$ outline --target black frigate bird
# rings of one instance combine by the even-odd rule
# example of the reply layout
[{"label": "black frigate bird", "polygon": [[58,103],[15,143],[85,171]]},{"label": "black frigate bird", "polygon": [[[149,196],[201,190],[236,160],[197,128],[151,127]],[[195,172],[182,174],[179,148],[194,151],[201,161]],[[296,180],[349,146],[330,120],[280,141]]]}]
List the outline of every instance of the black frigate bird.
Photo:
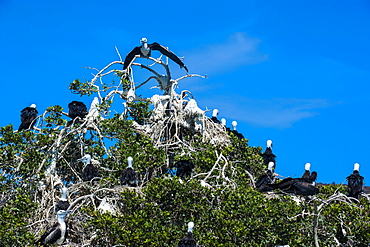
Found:
[{"label": "black frigate bird", "polygon": [[220,124],[222,123],[218,120],[217,116],[219,112],[219,110],[218,109],[214,109],[212,113],[212,115],[211,120],[215,123]]},{"label": "black frigate bird", "polygon": [[191,161],[187,160],[179,160],[181,161],[177,161],[174,166],[175,167],[177,168],[176,175],[177,176],[184,179],[185,178],[191,176],[192,170],[195,166]]},{"label": "black frigate bird", "polygon": [[349,192],[348,196],[351,197],[358,199],[360,199],[360,195],[363,191],[363,183],[364,177],[359,174],[359,163],[355,163],[353,173],[349,176],[347,177],[348,183],[348,192]]},{"label": "black frigate bird", "polygon": [[273,162],[274,164],[274,170],[276,166],[276,156],[272,151],[272,140],[267,140],[266,144],[266,148],[265,152],[261,155],[264,161],[264,163],[266,166],[270,163],[268,162]]},{"label": "black frigate bird", "polygon": [[136,187],[137,185],[137,174],[134,170],[132,166],[133,159],[132,157],[128,157],[127,159],[128,165],[126,169],[121,173],[120,178],[121,185],[126,185],[132,187]]},{"label": "black frigate bird", "polygon": [[58,222],[51,227],[46,230],[46,231],[40,238],[37,242],[37,244],[40,244],[44,246],[47,246],[51,244],[57,244],[59,245],[63,243],[65,239],[67,230],[66,227],[65,219],[66,215],[70,213],[72,211],[60,210],[57,213],[57,220]]},{"label": "black frigate bird", "polygon": [[92,164],[91,163],[91,155],[87,154],[82,157],[83,158],[78,159],[79,162],[83,162],[85,165],[83,168],[81,176],[83,181],[89,181],[96,177],[99,177],[99,172],[97,168]]},{"label": "black frigate bird", "polygon": [[151,55],[151,51],[153,50],[157,50],[172,60],[176,63],[182,68],[184,68],[188,73],[188,69],[180,59],[180,58],[175,55],[174,53],[158,43],[155,42],[151,44],[148,44],[146,38],[142,38],[141,41],[142,45],[134,48],[132,51],[127,54],[125,59],[124,62],[123,70],[126,70],[132,62],[136,55],[139,55],[143,57],[148,57]]},{"label": "black frigate bird", "polygon": [[35,123],[35,119],[37,118],[38,111],[36,110],[36,106],[35,104],[31,104],[29,107],[25,107],[21,112],[21,123],[18,129],[18,131],[30,129],[32,129]]},{"label": "black frigate bird", "polygon": [[302,174],[302,178],[309,178],[311,175],[310,169],[311,165],[310,163],[306,163],[305,166],[305,171],[303,175]]},{"label": "black frigate bird", "polygon": [[68,116],[73,119],[77,118],[78,117],[82,119],[88,114],[88,111],[86,106],[83,102],[77,101],[72,101],[72,102],[68,104],[69,111]]},{"label": "black frigate bird", "polygon": [[319,193],[319,189],[315,187],[315,181],[317,177],[317,172],[313,171],[310,177],[308,178],[287,178],[276,184],[270,184],[266,185],[271,189],[269,190],[275,189],[279,189],[284,192],[287,193],[291,193],[297,195],[306,195],[304,196],[313,195]]},{"label": "black frigate bird", "polygon": [[265,173],[258,178],[255,184],[256,187],[258,191],[263,192],[269,191],[273,189],[269,187],[265,185],[272,184],[275,182],[275,178],[273,170],[274,164],[273,162],[269,162],[268,167]]},{"label": "black frigate bird", "polygon": [[196,241],[195,240],[193,236],[193,232],[194,224],[193,222],[189,222],[188,224],[188,228],[187,235],[179,241],[178,246],[179,247],[197,247]]},{"label": "black frigate bird", "polygon": [[231,133],[232,133],[239,139],[245,139],[243,135],[244,134],[239,133],[236,128],[237,126],[237,121],[232,121],[233,130],[232,128]]}]

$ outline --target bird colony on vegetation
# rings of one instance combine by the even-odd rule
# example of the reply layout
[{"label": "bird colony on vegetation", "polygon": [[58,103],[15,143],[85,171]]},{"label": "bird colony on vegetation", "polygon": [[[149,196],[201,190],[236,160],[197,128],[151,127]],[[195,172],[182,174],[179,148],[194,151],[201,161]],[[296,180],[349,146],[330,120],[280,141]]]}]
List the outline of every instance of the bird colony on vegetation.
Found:
[{"label": "bird colony on vegetation", "polygon": [[[194,168],[198,165],[187,158],[194,150],[194,142],[183,137],[194,135],[201,136],[201,141],[217,146],[226,147],[232,144],[230,136],[234,136],[239,139],[244,139],[243,135],[236,130],[237,122],[232,121],[232,131],[226,126],[226,119],[218,120],[218,110],[214,108],[211,119],[206,116],[207,109],[201,109],[190,91],[176,92],[179,82],[189,77],[206,77],[190,73],[176,79],[172,78],[169,67],[168,58],[188,72],[187,68],[181,59],[168,49],[157,43],[148,44],[144,37],[141,46],[136,47],[122,60],[113,62],[97,72],[85,86],[96,95],[88,109],[83,102],[73,101],[68,105],[69,113],[61,113],[70,118],[68,122],[55,128],[59,131],[54,143],[44,149],[48,150],[48,156],[43,160],[31,179],[37,181],[38,187],[33,199],[39,205],[34,215],[32,231],[39,237],[38,244],[67,243],[88,245],[94,243],[95,233],[86,231],[82,234],[86,220],[82,208],[88,204],[103,213],[120,214],[122,209],[119,193],[124,190],[131,190],[141,194],[141,189],[153,176],[167,176],[170,180],[175,177],[181,181],[188,179],[198,179],[201,185],[209,189],[222,188],[235,189],[236,185],[232,179],[224,174],[227,169],[234,174],[235,169],[220,152],[211,170],[202,174],[194,174]],[[109,114],[109,104],[118,98],[122,101],[123,109],[118,118],[126,119],[132,112],[131,104],[135,102],[149,102],[152,107],[151,115],[143,121],[132,121],[130,127],[134,129],[138,137],[147,136],[156,148],[165,150],[168,163],[158,169],[149,169],[145,174],[137,172],[133,153],[125,157],[112,157],[98,126]],[[274,173],[276,157],[272,150],[272,141],[268,140],[265,152],[261,154],[261,162],[266,168],[266,172],[257,179],[249,173],[250,185],[272,197],[274,189],[280,193],[305,196],[305,200],[311,200],[319,191],[315,184],[317,172],[310,172],[310,163],[306,165],[304,175],[300,178],[276,179],[280,176]],[[95,182],[102,180],[102,172],[118,172],[102,163],[102,157],[94,157],[86,151],[89,144],[83,140],[90,131],[95,131],[108,159],[123,163],[116,183],[105,182],[106,188]],[[45,125],[46,112],[39,116],[34,104],[21,111],[21,124],[18,131],[32,130],[39,133]],[[362,192],[363,178],[359,174],[359,165],[355,165],[354,173],[348,177],[349,197],[359,199]],[[189,225],[185,238],[179,239],[178,246],[196,246],[197,231],[193,234],[194,223],[189,221],[184,223]],[[153,79],[163,94],[155,94],[148,98],[139,97],[140,88]],[[138,67],[147,71],[151,76],[143,82],[139,83],[135,80],[133,67]],[[113,74],[120,78],[118,84],[104,87],[103,78]],[[144,62],[153,62],[152,66],[137,62],[135,58],[145,58]],[[339,197],[350,203],[350,199],[344,195],[337,195],[329,200],[334,200]],[[152,51],[158,51],[162,54],[158,59],[151,56]],[[156,67],[163,67],[165,74],[158,73]],[[45,166],[43,179],[38,175],[42,170]],[[123,64],[123,70],[112,67]],[[19,167],[22,163],[22,157],[18,157]],[[76,81],[71,85],[71,89],[80,82]],[[174,152],[179,157],[175,163]],[[77,243],[72,243],[72,239],[79,239]],[[166,62],[162,60],[162,55],[167,57]],[[65,225],[65,220],[74,223]],[[67,152],[72,153],[71,157],[67,157]],[[63,167],[57,166],[63,162]],[[68,150],[74,148],[73,152]]]}]

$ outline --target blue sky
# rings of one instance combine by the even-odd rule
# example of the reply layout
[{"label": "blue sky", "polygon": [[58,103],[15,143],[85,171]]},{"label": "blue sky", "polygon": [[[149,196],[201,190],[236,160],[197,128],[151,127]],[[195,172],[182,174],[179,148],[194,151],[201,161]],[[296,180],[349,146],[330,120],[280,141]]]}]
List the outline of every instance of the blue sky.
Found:
[{"label": "blue sky", "polygon": [[[229,128],[233,120],[238,120],[238,130],[248,139],[250,145],[265,147],[266,140],[271,139],[274,143],[274,152],[277,156],[276,172],[284,176],[302,176],[305,162],[310,162],[313,170],[318,171],[318,182],[331,182],[342,183],[352,171],[354,162],[360,163],[360,173],[367,178],[370,171],[370,162],[367,144],[370,134],[368,129],[370,98],[370,1],[248,1],[135,1],[48,1],[0,0],[1,60],[0,77],[2,113],[0,127],[11,123],[18,127],[20,110],[34,102],[40,114],[49,106],[58,104],[66,108],[71,100],[80,100],[89,105],[92,99],[71,94],[67,86],[76,78],[91,79],[91,71],[83,67],[102,68],[109,63],[118,59],[115,45],[123,57],[134,47],[140,45],[139,40],[145,36],[149,42],[157,42],[169,48],[179,56],[183,56],[190,73],[207,74],[208,79],[190,78],[180,81],[180,90],[190,90],[202,109],[219,108],[219,118],[227,118]],[[186,73],[173,62],[171,67],[175,79]],[[159,92],[148,89],[156,84],[152,81],[149,86],[136,93],[148,96]]]}]

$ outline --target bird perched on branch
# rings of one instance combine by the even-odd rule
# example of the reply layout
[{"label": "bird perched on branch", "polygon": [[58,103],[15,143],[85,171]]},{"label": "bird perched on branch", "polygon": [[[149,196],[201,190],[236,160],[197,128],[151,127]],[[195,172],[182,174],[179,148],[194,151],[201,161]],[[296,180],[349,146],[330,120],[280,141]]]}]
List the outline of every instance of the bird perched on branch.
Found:
[{"label": "bird perched on branch", "polygon": [[69,111],[68,116],[73,119],[77,118],[78,117],[82,119],[88,114],[88,111],[86,106],[83,102],[77,101],[72,101],[72,102],[68,104]]},{"label": "bird perched on branch", "polygon": [[35,123],[35,119],[37,118],[38,111],[36,110],[36,106],[35,104],[31,104],[30,106],[23,109],[22,108],[21,115],[21,123],[18,129],[18,131],[30,129],[32,129]]},{"label": "bird perched on branch", "polygon": [[188,224],[188,228],[187,235],[179,241],[178,246],[179,247],[196,247],[197,245],[195,239],[193,237],[193,232],[194,224],[193,222],[189,222]]},{"label": "bird perched on branch", "polygon": [[267,186],[265,185],[269,184],[273,184],[275,182],[275,178],[273,170],[274,164],[273,162],[269,162],[268,167],[265,173],[259,177],[255,184],[258,191],[263,192],[272,190]]},{"label": "bird perched on branch", "polygon": [[126,185],[132,187],[136,187],[137,185],[137,174],[134,170],[132,166],[133,159],[132,157],[128,157],[127,159],[128,165],[126,169],[121,173],[120,179],[121,185]]},{"label": "bird perched on branch", "polygon": [[45,245],[46,246],[50,244],[62,244],[65,239],[66,233],[66,228],[65,219],[66,215],[70,213],[72,211],[59,210],[57,213],[57,219],[58,223],[55,224],[51,227],[46,230],[46,231],[40,238],[37,242],[37,244]]},{"label": "bird perched on branch", "polygon": [[66,210],[68,209],[70,204],[69,203],[67,197],[67,190],[69,190],[65,187],[62,187],[62,195],[55,207],[55,212],[58,212],[60,210]]},{"label": "bird perched on branch", "polygon": [[132,51],[127,54],[125,59],[124,61],[124,65],[123,70],[126,70],[129,66],[137,54],[143,57],[148,57],[151,55],[151,51],[153,50],[157,50],[172,60],[176,63],[182,68],[184,68],[188,73],[188,69],[180,59],[179,57],[178,57],[172,52],[165,47],[155,42],[151,44],[148,44],[146,38],[142,38],[140,42],[142,43],[142,45],[134,48]]},{"label": "bird perched on branch", "polygon": [[218,109],[214,109],[212,113],[212,115],[211,120],[215,123],[220,124],[222,123],[218,120],[217,116],[219,112],[219,110]]},{"label": "bird perched on branch", "polygon": [[310,176],[311,177],[305,178],[287,178],[276,184],[271,184],[265,185],[271,188],[268,190],[279,189],[286,193],[291,193],[297,195],[314,195],[318,193],[319,193],[319,189],[315,187],[314,183],[317,177],[317,172],[313,171]]},{"label": "bird perched on branch", "polygon": [[195,166],[191,161],[187,160],[179,160],[181,161],[177,161],[174,166],[175,167],[177,168],[176,175],[177,176],[184,179],[185,178],[191,176],[192,170]]},{"label": "bird perched on branch", "polygon": [[311,175],[310,169],[311,165],[310,163],[306,163],[305,166],[305,171],[303,175],[302,174],[302,178],[309,178]]},{"label": "bird perched on branch", "polygon": [[236,130],[237,125],[237,121],[232,121],[233,130],[231,130],[231,134],[232,133],[239,139],[244,139],[244,136]]},{"label": "bird perched on branch", "polygon": [[83,158],[78,159],[79,162],[83,162],[85,165],[82,171],[82,172],[81,176],[83,181],[89,181],[94,178],[97,177],[99,177],[99,173],[97,168],[93,165],[91,163],[91,155],[87,154],[82,157]]},{"label": "bird perched on branch", "polygon": [[266,148],[265,152],[261,155],[264,161],[264,164],[267,165],[270,163],[268,162],[273,162],[274,164],[274,170],[276,166],[276,159],[275,161],[276,155],[273,154],[272,149],[272,140],[267,140],[266,144]]},{"label": "bird perched on branch", "polygon": [[348,183],[348,192],[349,192],[348,196],[351,197],[358,199],[360,199],[360,195],[363,191],[363,183],[364,177],[362,177],[359,173],[359,167],[360,167],[359,163],[355,163],[354,166],[353,173],[349,176],[347,177]]}]

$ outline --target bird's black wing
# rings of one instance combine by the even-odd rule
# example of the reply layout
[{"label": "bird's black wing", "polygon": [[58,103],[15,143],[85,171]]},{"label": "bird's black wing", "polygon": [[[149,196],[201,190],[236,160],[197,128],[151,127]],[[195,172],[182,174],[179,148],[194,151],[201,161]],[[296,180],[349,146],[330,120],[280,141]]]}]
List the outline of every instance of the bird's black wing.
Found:
[{"label": "bird's black wing", "polygon": [[177,161],[174,166],[175,167],[177,168],[176,175],[177,176],[183,178],[190,176],[191,176],[192,170],[194,168],[194,164],[190,161],[186,160],[179,160],[181,161]]},{"label": "bird's black wing", "polygon": [[132,51],[127,54],[125,59],[124,61],[124,65],[123,70],[127,69],[128,65],[129,66],[136,55],[141,55],[141,47],[135,47]]},{"label": "bird's black wing", "polygon": [[61,236],[61,231],[58,226],[59,226],[59,223],[56,223],[51,227],[47,229],[45,233],[43,233],[39,240],[38,239],[37,243],[46,244],[51,244],[57,241]]},{"label": "bird's black wing", "polygon": [[21,112],[21,123],[19,127],[18,131],[20,131],[24,129],[27,129],[32,128],[35,122],[34,121],[37,117],[38,112],[35,108],[29,107],[25,107]]},{"label": "bird's black wing", "polygon": [[68,116],[74,119],[77,117],[84,118],[88,113],[86,105],[82,102],[77,101],[73,101],[68,105],[69,111],[69,112]]},{"label": "bird's black wing", "polygon": [[305,171],[301,178],[310,178],[311,174],[309,170],[305,170]]},{"label": "bird's black wing", "polygon": [[69,203],[68,201],[59,200],[55,207],[55,212],[58,212],[60,210],[66,210],[68,209],[70,204]]},{"label": "bird's black wing", "polygon": [[180,60],[181,59],[174,54],[174,53],[158,43],[154,42],[154,43],[148,45],[150,49],[155,50],[157,50],[161,52],[161,53],[169,58],[179,65],[180,67],[185,69],[188,73],[188,70],[184,63]]},{"label": "bird's black wing", "polygon": [[349,196],[357,198],[360,193],[362,192],[363,188],[363,177],[359,175],[351,174],[351,175],[347,177],[348,181],[348,188]]},{"label": "bird's black wing", "polygon": [[85,181],[89,181],[95,177],[98,177],[99,175],[99,173],[96,167],[91,164],[89,164],[83,169],[82,174],[82,180]]},{"label": "bird's black wing", "polygon": [[272,149],[269,147],[267,147],[264,153],[261,155],[264,161],[264,164],[267,165],[270,163],[268,162],[273,162],[274,164],[274,168],[276,164],[276,154],[275,156],[272,152]]},{"label": "bird's black wing", "polygon": [[188,233],[188,235],[184,237],[184,238],[179,241],[178,246],[179,247],[197,247],[196,242],[191,233]]},{"label": "bird's black wing", "polygon": [[314,186],[310,183],[299,181],[295,181],[292,185],[293,193],[297,195],[314,195],[318,193],[319,193],[319,189]]},{"label": "bird's black wing", "polygon": [[218,117],[212,117],[211,119],[214,123],[221,124],[221,122],[216,118]]},{"label": "bird's black wing", "polygon": [[133,168],[129,167],[122,172],[120,177],[121,185],[125,185],[136,186],[137,184],[137,175]]}]

